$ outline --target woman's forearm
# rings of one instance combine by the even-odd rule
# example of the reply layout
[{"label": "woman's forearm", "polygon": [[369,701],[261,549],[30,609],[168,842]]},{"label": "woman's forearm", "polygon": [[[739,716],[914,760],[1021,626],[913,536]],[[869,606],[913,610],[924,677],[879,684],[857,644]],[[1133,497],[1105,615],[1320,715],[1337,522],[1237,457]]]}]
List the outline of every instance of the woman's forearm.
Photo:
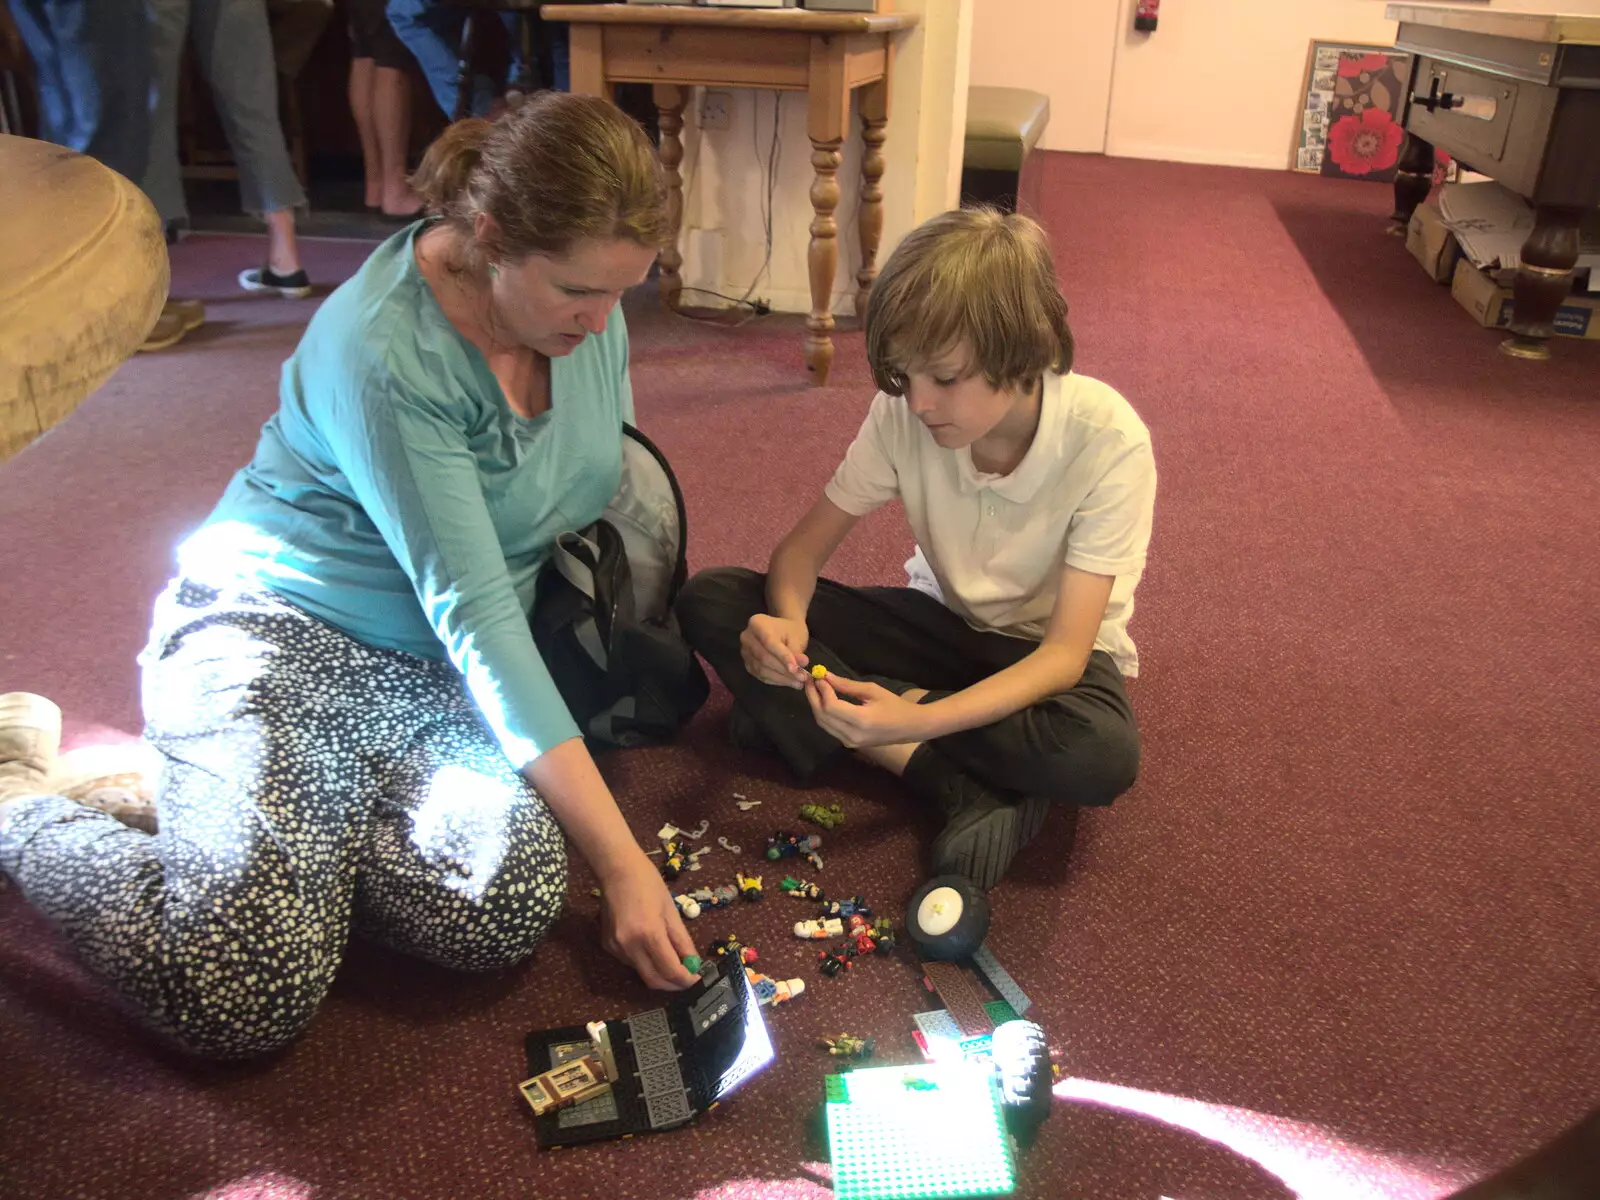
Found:
[{"label": "woman's forearm", "polygon": [[575,737],[557,745],[526,766],[522,772],[551,809],[566,835],[603,883],[627,863],[643,854],[583,741]]}]

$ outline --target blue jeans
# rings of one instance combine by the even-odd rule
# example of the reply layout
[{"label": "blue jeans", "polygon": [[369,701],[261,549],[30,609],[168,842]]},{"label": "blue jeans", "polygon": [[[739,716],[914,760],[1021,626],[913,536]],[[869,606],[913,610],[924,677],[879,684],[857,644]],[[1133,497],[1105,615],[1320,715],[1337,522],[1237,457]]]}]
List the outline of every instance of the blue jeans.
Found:
[{"label": "blue jeans", "polygon": [[137,184],[145,172],[150,143],[149,112],[150,60],[143,0],[9,0],[18,29],[36,67],[41,138],[88,155]]},{"label": "blue jeans", "polygon": [[304,207],[307,199],[291,163],[279,117],[276,69],[264,0],[144,0],[149,23],[152,71],[150,158],[142,186],[165,221],[186,221],[188,214],[179,170],[177,136],[177,98],[180,63],[185,36],[191,33],[201,73],[209,85],[238,170],[242,209],[255,215]]},{"label": "blue jeans", "polygon": [[[448,118],[454,119],[458,102],[459,52],[465,13],[439,0],[389,0],[387,12],[391,26],[421,67],[437,103]],[[564,91],[570,87],[566,28],[562,25],[553,39],[554,88]],[[483,115],[494,101],[496,88],[485,76],[474,77],[468,112],[472,115]],[[516,13],[501,13],[501,19],[510,36],[513,53],[511,76],[516,79],[524,68],[520,55]]]}]

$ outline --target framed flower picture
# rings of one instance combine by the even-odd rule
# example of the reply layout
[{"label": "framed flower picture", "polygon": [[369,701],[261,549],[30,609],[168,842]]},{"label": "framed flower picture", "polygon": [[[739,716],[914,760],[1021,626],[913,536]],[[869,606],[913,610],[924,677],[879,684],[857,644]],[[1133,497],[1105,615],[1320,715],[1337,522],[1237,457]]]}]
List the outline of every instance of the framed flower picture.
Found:
[{"label": "framed flower picture", "polygon": [[1310,46],[1297,112],[1296,138],[1291,148],[1291,170],[1383,182],[1392,180],[1405,134],[1398,121],[1410,72],[1410,55],[1387,47],[1356,43],[1313,41]]}]

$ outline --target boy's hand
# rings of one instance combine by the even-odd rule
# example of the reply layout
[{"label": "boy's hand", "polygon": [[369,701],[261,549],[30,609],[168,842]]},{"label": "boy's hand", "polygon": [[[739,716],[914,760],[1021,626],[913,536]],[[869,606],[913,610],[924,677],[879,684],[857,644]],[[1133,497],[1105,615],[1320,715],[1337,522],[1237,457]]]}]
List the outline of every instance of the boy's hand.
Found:
[{"label": "boy's hand", "polygon": [[825,679],[812,681],[804,688],[818,725],[848,748],[854,749],[921,741],[925,739],[927,710],[876,684],[852,680],[830,673]]},{"label": "boy's hand", "polygon": [[809,642],[809,631],[805,623],[764,614],[757,614],[751,617],[740,639],[742,659],[748,672],[760,681],[772,685],[802,688],[809,677],[805,669],[809,662],[804,652]]}]

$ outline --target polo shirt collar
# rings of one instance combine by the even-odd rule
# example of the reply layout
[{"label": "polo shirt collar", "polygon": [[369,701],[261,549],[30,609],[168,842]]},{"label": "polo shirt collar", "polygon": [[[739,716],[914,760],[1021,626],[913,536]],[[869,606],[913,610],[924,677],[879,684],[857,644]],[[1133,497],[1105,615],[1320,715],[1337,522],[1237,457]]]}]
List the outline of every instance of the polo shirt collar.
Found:
[{"label": "polo shirt collar", "polygon": [[999,476],[979,472],[973,465],[970,445],[956,451],[959,485],[963,493],[973,494],[986,488],[1012,503],[1026,503],[1032,499],[1056,465],[1059,445],[1058,433],[1066,416],[1063,395],[1064,378],[1058,372],[1047,371],[1043,378],[1040,415],[1036,432],[1022,462],[1009,475]]}]

